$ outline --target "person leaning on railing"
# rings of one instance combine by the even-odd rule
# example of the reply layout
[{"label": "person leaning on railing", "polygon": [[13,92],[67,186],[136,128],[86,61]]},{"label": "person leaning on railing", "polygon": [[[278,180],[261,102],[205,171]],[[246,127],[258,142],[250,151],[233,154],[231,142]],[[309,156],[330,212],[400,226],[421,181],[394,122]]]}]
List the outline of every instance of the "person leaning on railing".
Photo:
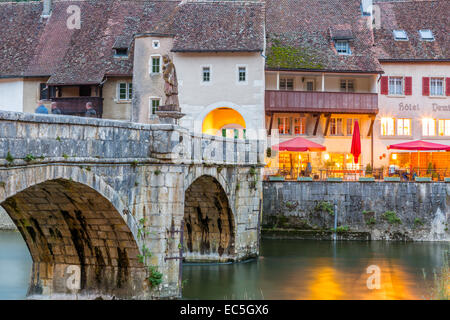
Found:
[{"label": "person leaning on railing", "polygon": [[87,102],[86,105],[86,109],[85,116],[88,117],[97,117],[97,113],[96,112],[94,108],[93,110],[93,106],[92,102]]}]

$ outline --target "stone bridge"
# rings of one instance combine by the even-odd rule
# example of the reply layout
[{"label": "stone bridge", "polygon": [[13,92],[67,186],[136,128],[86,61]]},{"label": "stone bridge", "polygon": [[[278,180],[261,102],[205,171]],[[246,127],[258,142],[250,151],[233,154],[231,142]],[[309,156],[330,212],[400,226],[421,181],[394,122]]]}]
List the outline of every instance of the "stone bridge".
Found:
[{"label": "stone bridge", "polygon": [[6,112],[0,112],[0,204],[12,219],[24,238],[33,260],[29,297],[41,296],[58,298],[86,297],[143,299],[180,297],[182,259],[189,261],[237,261],[256,257],[259,252],[259,233],[262,191],[263,142],[256,140],[237,140],[193,134],[178,126],[164,124],[150,125],[99,119]]}]

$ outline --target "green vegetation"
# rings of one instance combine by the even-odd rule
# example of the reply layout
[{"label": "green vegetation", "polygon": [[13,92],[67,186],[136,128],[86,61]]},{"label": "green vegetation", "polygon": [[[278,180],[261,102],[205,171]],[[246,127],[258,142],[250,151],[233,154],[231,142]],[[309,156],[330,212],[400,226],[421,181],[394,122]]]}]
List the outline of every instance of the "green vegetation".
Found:
[{"label": "green vegetation", "polygon": [[6,159],[10,164],[13,163],[14,159],[15,160],[14,158],[8,150],[8,152],[6,158]]},{"label": "green vegetation", "polygon": [[304,47],[296,47],[284,44],[278,39],[271,39],[271,45],[268,51],[266,62],[267,66],[270,68],[297,69],[324,69],[323,65],[320,63],[311,49]]},{"label": "green vegetation", "polygon": [[336,229],[332,228],[331,229],[332,232],[341,233],[349,232],[349,226],[338,226]]},{"label": "green vegetation", "polygon": [[156,174],[154,175],[158,175],[157,176],[161,174],[161,170],[157,169],[157,171],[156,169],[154,173]]},{"label": "green vegetation", "polygon": [[376,223],[376,219],[373,217],[372,217],[365,223],[370,226],[371,225],[375,225]]},{"label": "green vegetation", "polygon": [[138,162],[139,161],[135,160],[131,162],[131,166],[132,168],[136,168],[138,164]]},{"label": "green vegetation", "polygon": [[416,217],[414,220],[414,225],[416,226],[420,226],[424,225],[423,219],[422,221],[421,219]]},{"label": "green vegetation", "polygon": [[28,163],[32,161],[36,160],[36,157],[31,154],[27,154],[25,158],[24,157],[24,161]]},{"label": "green vegetation", "polygon": [[373,173],[373,169],[370,163],[366,165],[366,170],[365,168],[366,172],[366,175],[372,175]]},{"label": "green vegetation", "polygon": [[58,135],[56,139],[56,140],[60,142],[61,142],[61,139]]},{"label": "green vegetation", "polygon": [[[143,263],[147,270],[147,280],[152,288],[159,286],[162,282],[163,273],[159,272],[157,266],[151,265],[149,264],[149,260],[152,256],[150,249],[146,247],[145,242],[142,246],[141,251],[142,254],[138,254],[137,256],[139,263]],[[138,234],[138,239],[142,239],[143,243],[145,239],[150,233],[144,229],[146,229],[146,219],[139,219]]]},{"label": "green vegetation", "polygon": [[316,206],[314,209],[315,212],[326,212],[332,216],[334,216],[334,211],[333,206],[330,202],[326,201],[320,201]]},{"label": "green vegetation", "polygon": [[66,160],[70,157],[66,154],[64,152],[63,155],[62,155],[65,160]]},{"label": "green vegetation", "polygon": [[401,224],[402,222],[400,218],[396,215],[396,212],[392,211],[387,211],[383,214],[383,218],[388,221],[389,224]]}]

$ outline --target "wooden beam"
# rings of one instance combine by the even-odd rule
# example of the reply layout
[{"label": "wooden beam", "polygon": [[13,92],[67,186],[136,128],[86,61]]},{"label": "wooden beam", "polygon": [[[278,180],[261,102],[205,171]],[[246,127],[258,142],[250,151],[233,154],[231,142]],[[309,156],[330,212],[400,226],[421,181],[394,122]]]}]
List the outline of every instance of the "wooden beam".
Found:
[{"label": "wooden beam", "polygon": [[314,129],[313,135],[316,136],[320,120],[321,114],[315,114],[314,117],[316,117],[316,121]]},{"label": "wooden beam", "polygon": [[367,136],[369,136],[367,137],[373,136],[373,129],[375,118],[376,117],[371,117],[371,121]]},{"label": "wooden beam", "polygon": [[326,124],[324,132],[324,137],[327,136],[329,125],[331,117],[331,114],[327,114],[326,117],[327,121],[326,119]]},{"label": "wooden beam", "polygon": [[268,136],[271,136],[271,132],[273,124],[273,121],[274,113],[271,113],[270,116],[270,122],[268,132]]}]

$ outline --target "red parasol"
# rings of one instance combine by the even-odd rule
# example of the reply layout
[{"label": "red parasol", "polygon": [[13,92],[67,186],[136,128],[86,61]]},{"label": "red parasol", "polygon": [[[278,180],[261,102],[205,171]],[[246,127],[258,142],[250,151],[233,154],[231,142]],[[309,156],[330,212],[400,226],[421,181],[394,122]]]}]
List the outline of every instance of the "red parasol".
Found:
[{"label": "red parasol", "polygon": [[298,137],[291,139],[281,143],[272,147],[273,150],[286,151],[298,152],[311,151],[325,151],[326,147],[308,140],[301,137]]},{"label": "red parasol", "polygon": [[416,141],[407,142],[398,144],[390,145],[387,147],[388,149],[403,150],[421,151],[442,150],[449,150],[450,152],[450,146],[445,145],[441,144],[433,143],[420,140],[416,140]]},{"label": "red parasol", "polygon": [[355,165],[357,163],[358,163],[359,156],[361,155],[361,142],[359,126],[358,121],[355,121],[355,123],[353,133],[351,148],[351,153],[353,156]]}]

